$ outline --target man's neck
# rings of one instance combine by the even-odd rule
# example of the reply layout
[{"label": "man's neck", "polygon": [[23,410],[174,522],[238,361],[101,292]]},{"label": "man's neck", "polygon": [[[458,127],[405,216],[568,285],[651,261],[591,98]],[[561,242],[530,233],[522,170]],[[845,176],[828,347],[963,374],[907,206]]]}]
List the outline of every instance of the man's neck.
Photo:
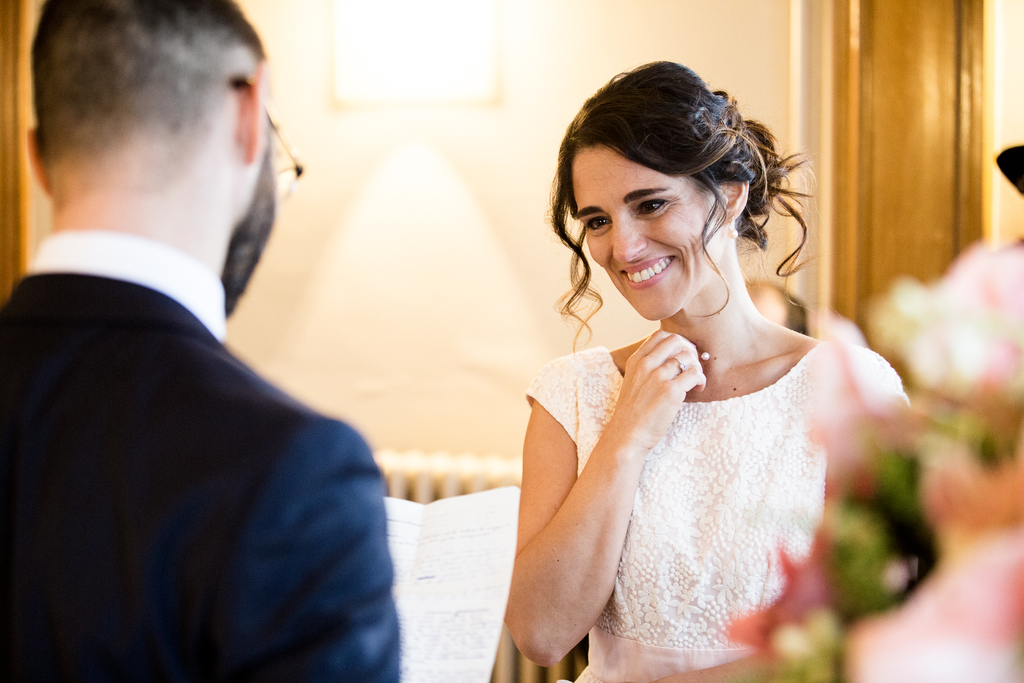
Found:
[{"label": "man's neck", "polygon": [[138,143],[99,159],[70,160],[53,168],[54,231],[75,230],[96,230],[137,235],[158,241],[182,251],[203,262],[217,274],[222,270],[227,247],[237,212],[232,194],[231,178],[213,145],[200,146],[195,154],[185,153],[188,163],[157,147]]}]

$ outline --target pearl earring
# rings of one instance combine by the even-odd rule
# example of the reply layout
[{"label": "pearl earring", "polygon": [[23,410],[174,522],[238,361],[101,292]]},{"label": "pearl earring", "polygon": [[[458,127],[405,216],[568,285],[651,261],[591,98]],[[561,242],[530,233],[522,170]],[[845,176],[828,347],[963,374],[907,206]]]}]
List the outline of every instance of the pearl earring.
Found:
[{"label": "pearl earring", "polygon": [[734,225],[731,225],[728,230],[728,234],[729,238],[734,240],[738,238],[738,232]]}]

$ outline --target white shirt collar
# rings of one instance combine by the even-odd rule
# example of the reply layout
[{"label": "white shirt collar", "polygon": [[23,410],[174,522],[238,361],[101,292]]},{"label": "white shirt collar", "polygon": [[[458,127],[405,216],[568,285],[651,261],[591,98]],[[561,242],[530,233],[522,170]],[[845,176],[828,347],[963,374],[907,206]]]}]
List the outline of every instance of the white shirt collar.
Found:
[{"label": "white shirt collar", "polygon": [[53,234],[44,240],[29,268],[29,274],[66,273],[92,275],[125,281],[150,288],[175,300],[195,315],[220,342],[226,338],[225,294],[220,278],[201,261],[184,252],[158,241],[131,234],[89,230],[66,230]]}]

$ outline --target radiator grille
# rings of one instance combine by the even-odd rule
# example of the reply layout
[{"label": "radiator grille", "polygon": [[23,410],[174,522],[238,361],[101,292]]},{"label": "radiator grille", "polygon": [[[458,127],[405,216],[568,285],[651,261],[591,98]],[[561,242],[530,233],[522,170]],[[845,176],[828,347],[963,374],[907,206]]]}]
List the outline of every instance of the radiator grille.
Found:
[{"label": "radiator grille", "polygon": [[[453,454],[442,452],[380,450],[373,454],[387,482],[389,496],[426,504],[438,499],[521,483],[521,461],[517,458],[509,458],[501,455]],[[586,665],[585,648],[577,647],[554,667],[540,667],[529,660],[518,651],[507,628],[503,629],[492,677],[492,683],[554,683],[560,679],[574,680]]]}]

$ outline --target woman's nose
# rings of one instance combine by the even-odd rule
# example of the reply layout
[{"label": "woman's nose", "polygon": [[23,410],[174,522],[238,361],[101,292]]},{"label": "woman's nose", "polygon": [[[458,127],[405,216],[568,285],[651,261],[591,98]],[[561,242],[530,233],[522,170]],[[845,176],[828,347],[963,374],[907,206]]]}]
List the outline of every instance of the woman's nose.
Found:
[{"label": "woman's nose", "polygon": [[643,234],[632,221],[618,221],[612,228],[612,254],[614,259],[622,263],[628,263],[636,260],[641,257],[646,243]]}]

